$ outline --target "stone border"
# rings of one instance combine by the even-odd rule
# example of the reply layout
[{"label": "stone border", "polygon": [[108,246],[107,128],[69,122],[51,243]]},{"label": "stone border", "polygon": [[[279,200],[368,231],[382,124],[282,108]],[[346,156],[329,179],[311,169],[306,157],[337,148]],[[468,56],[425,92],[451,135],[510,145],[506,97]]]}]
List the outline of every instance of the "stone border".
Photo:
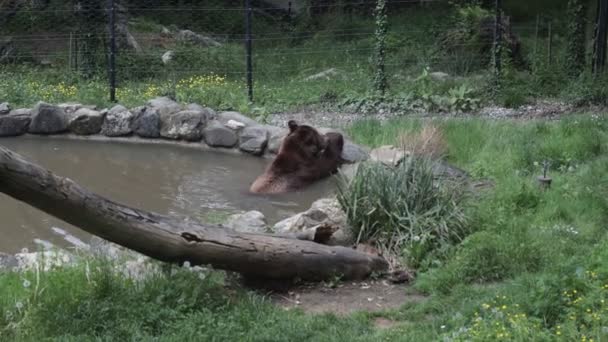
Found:
[{"label": "stone border", "polygon": [[[288,129],[259,123],[237,112],[220,112],[195,104],[182,105],[166,97],[159,97],[149,101],[143,106],[130,109],[120,105],[105,109],[74,103],[67,103],[56,105],[40,102],[33,108],[12,109],[9,103],[0,103],[0,145],[3,137],[34,136],[45,139],[65,139],[85,141],[169,145],[202,150],[270,158],[276,154]],[[271,229],[285,233],[307,230],[321,221],[329,220],[341,228],[346,227],[345,216],[339,214],[336,199],[319,199],[307,211],[288,218],[278,223],[276,227],[268,227],[262,214],[254,211],[232,215],[226,226],[237,230],[250,229],[261,232]],[[13,256],[0,253],[0,271],[17,265],[30,266],[40,263],[39,257],[58,256],[58,265],[73,263],[72,256],[60,250],[56,253],[51,251],[31,253],[21,253]],[[345,171],[370,157],[369,150],[353,143],[345,138],[342,159],[351,165],[342,167]],[[350,235],[343,232],[333,244],[347,244]],[[345,133],[329,128],[317,128],[321,133],[336,132]],[[308,218],[313,216],[319,220]]]},{"label": "stone border", "polygon": [[[0,103],[0,137],[11,137],[25,135],[47,136],[96,141],[115,141],[119,142],[176,145],[185,147],[269,157],[277,153],[283,138],[289,131],[285,128],[262,124],[237,112],[228,111],[218,113],[214,110],[194,103],[182,105],[166,97],[159,97],[149,101],[143,106],[130,109],[120,105],[100,110],[96,107],[73,103],[54,105],[40,102],[33,108],[12,109],[8,103]],[[342,157],[347,163],[354,163],[368,159],[370,151],[353,143],[346,139]],[[317,128],[322,134],[334,130],[327,128]]]}]

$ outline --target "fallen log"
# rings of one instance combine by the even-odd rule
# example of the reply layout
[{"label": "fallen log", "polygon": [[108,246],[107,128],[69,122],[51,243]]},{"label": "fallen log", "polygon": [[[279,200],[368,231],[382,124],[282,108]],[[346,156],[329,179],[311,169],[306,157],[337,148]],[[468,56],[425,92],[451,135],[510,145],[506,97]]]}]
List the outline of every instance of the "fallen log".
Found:
[{"label": "fallen log", "polygon": [[163,215],[133,208],[117,203],[91,192],[69,179],[60,177],[41,167],[26,160],[21,156],[0,146],[0,191],[92,234],[161,261],[176,263],[188,262],[192,265],[212,265],[214,268],[235,271],[247,276],[275,279],[323,280],[335,276],[341,276],[345,279],[362,279],[374,272],[384,272],[387,268],[387,262],[381,257],[364,253],[345,247],[332,247],[305,240],[264,234],[242,233],[215,225],[197,223],[192,220]]}]

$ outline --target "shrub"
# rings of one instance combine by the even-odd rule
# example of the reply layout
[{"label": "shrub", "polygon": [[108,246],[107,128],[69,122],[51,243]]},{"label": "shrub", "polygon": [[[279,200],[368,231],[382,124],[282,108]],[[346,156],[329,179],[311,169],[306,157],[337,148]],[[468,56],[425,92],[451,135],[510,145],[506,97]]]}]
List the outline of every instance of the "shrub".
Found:
[{"label": "shrub", "polygon": [[338,189],[338,199],[347,216],[357,240],[375,243],[393,253],[405,254],[411,266],[416,267],[431,252],[463,239],[467,233],[467,223],[463,205],[464,196],[455,183],[434,179],[432,160],[424,157],[409,157],[394,169],[375,163],[365,163],[360,165],[354,178],[350,183],[342,181]]}]

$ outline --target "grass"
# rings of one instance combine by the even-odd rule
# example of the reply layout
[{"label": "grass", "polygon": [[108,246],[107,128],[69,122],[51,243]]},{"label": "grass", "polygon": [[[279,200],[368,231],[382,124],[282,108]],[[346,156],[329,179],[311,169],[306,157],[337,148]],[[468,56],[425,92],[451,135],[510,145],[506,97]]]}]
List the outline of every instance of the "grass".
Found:
[{"label": "grass", "polygon": [[[428,302],[428,314],[445,315],[446,335],[458,340],[482,340],[505,338],[516,340],[594,339],[603,341],[606,333],[601,328],[608,316],[604,308],[604,286],[608,279],[600,275],[608,264],[596,255],[603,255],[607,242],[604,225],[608,212],[608,203],[605,196],[608,179],[602,171],[608,164],[606,153],[607,116],[576,115],[556,122],[500,122],[475,119],[438,121],[434,124],[441,128],[448,143],[448,157],[451,162],[469,171],[476,177],[491,178],[495,183],[495,189],[477,201],[468,213],[473,233],[449,253],[449,257],[426,261],[431,265],[440,265],[420,274],[415,287],[435,297]],[[357,140],[377,147],[392,142],[399,137],[400,131],[419,131],[423,123],[412,120],[397,120],[383,125],[375,121],[360,122],[352,127],[350,133]],[[540,163],[545,160],[551,161],[549,175],[555,180],[552,190],[541,192],[534,178],[542,173]]]},{"label": "grass", "polygon": [[321,316],[307,316],[297,312],[285,312],[275,309],[262,297],[237,289],[226,289],[222,274],[218,272],[195,272],[184,269],[175,269],[171,272],[155,274],[140,283],[127,279],[113,269],[107,260],[90,260],[73,268],[68,267],[45,273],[28,272],[23,274],[11,273],[0,273],[0,288],[3,294],[0,301],[3,314],[0,318],[0,341],[32,341],[36,340],[73,341],[157,340],[170,341],[198,340],[213,341],[237,340],[242,341],[291,341],[308,339],[326,341],[336,341],[341,334],[345,338],[362,341],[361,336],[374,334],[367,318],[361,316],[339,320],[335,317]]}]

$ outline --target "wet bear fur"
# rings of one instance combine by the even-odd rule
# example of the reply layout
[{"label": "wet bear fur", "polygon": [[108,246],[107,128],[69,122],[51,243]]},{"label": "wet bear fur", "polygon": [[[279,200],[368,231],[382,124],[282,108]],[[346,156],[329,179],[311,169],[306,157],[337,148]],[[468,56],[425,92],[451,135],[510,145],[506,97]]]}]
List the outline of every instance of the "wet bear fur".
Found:
[{"label": "wet bear fur", "polygon": [[283,141],[275,158],[262,175],[258,177],[250,187],[251,193],[268,194],[284,193],[301,189],[319,180],[336,173],[344,161],[341,157],[344,141],[342,134],[331,132],[326,134],[322,134],[312,127],[305,125],[299,125],[291,119],[288,123],[289,132]]}]

